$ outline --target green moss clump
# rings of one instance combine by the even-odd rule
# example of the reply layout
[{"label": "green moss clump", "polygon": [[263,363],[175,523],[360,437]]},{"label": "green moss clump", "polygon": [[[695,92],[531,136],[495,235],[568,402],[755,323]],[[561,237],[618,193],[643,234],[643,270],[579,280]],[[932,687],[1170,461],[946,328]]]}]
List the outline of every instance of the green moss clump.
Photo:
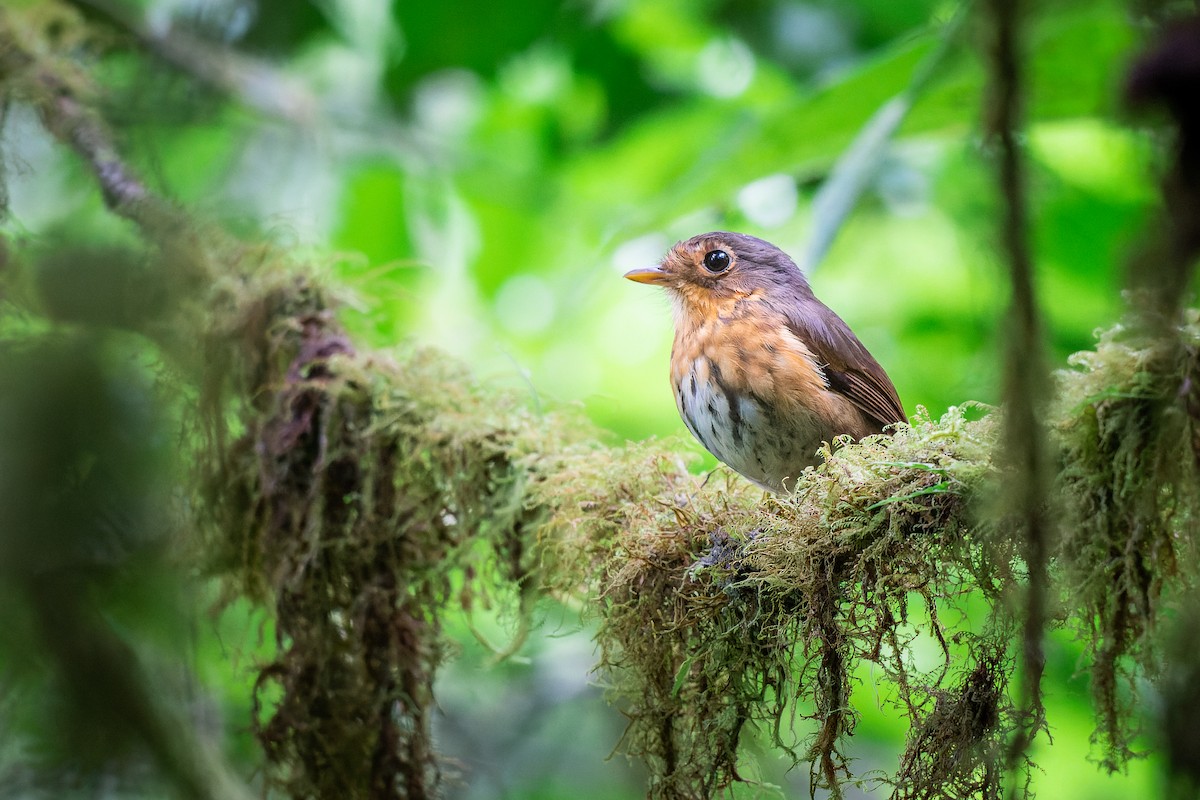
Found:
[{"label": "green moss clump", "polygon": [[[736,479],[699,481],[658,456],[658,472],[634,472],[642,486],[622,503],[594,501],[606,496],[601,483],[574,472],[559,487],[594,486],[584,514],[551,515],[551,522],[584,537],[555,536],[555,547],[594,554],[573,563],[583,571],[568,583],[595,591],[602,665],[612,681],[614,697],[631,720],[622,747],[651,766],[651,797],[710,797],[742,777],[738,765],[739,742],[747,728],[760,727],[797,758],[812,764],[812,784],[837,792],[850,773],[841,750],[856,721],[849,701],[854,665],[864,658],[877,664],[899,687],[901,709],[917,720],[946,695],[947,665],[925,673],[913,667],[906,648],[919,633],[907,623],[914,598],[927,612],[930,633],[942,646],[949,664],[951,650],[1003,651],[1010,630],[994,620],[974,631],[956,630],[953,645],[938,611],[964,604],[977,586],[995,604],[1013,577],[997,553],[1004,540],[975,525],[974,500],[996,473],[990,458],[997,425],[991,415],[972,422],[961,408],[935,422],[922,414],[894,434],[825,450],[825,464],[806,473],[793,496],[770,497]],[[991,722],[972,729],[987,753],[1000,752],[1007,707],[1000,690],[986,718]],[[990,686],[1007,684],[1009,662],[995,658],[978,662]],[[791,724],[801,706],[811,705],[812,730],[804,743],[793,739]],[[975,780],[996,781],[1003,772],[983,759],[966,770]],[[920,759],[926,744],[941,746],[940,738],[915,737],[910,760]],[[949,773],[929,775],[931,786],[949,779]],[[610,474],[632,487],[631,472]],[[997,604],[996,619],[1008,618]]]},{"label": "green moss clump", "polygon": [[[568,424],[537,418],[506,397],[479,391],[465,371],[436,354],[417,351],[396,359],[358,353],[336,324],[322,289],[299,274],[280,279],[265,272],[257,283],[267,291],[219,307],[236,313],[210,327],[209,351],[229,354],[208,385],[204,504],[214,533],[208,547],[211,570],[231,577],[230,591],[274,604],[279,639],[277,660],[261,670],[259,690],[273,684],[283,690],[279,703],[261,713],[257,731],[278,779],[295,797],[436,797],[442,773],[430,736],[434,674],[447,653],[441,629],[445,608],[473,606],[484,593],[526,591],[532,582],[528,527],[536,514],[523,502],[529,474],[520,461],[519,448],[555,450]],[[221,390],[243,400],[222,401]]]},{"label": "green moss clump", "polygon": [[1200,317],[1191,310],[1179,326],[1150,335],[1139,322],[1118,326],[1101,334],[1096,349],[1072,356],[1073,371],[1061,373],[1062,394],[1057,429],[1062,445],[1061,493],[1072,515],[1063,535],[1060,561],[1064,571],[1065,591],[1092,663],[1092,689],[1099,719],[1096,737],[1108,769],[1117,769],[1134,754],[1132,747],[1141,719],[1136,700],[1138,667],[1153,676],[1159,671],[1154,632],[1173,579],[1183,586],[1195,585],[1200,554],[1197,550],[1197,513],[1200,497]]}]

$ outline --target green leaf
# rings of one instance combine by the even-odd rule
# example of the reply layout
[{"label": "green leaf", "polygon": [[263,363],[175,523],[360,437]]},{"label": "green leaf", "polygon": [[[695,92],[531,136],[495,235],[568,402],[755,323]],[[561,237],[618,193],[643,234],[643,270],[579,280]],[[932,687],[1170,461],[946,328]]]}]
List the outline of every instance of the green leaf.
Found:
[{"label": "green leaf", "polygon": [[695,654],[691,654],[682,662],[676,673],[672,688],[672,697],[678,697],[689,675],[696,656]]}]

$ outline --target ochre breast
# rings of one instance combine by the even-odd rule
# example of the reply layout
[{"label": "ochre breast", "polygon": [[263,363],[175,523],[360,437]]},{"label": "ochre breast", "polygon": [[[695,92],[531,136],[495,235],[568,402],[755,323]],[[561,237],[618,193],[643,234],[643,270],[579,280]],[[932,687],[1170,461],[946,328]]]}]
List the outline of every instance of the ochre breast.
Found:
[{"label": "ochre breast", "polygon": [[718,458],[754,482],[776,491],[790,487],[792,478],[817,460],[816,452],[822,442],[844,433],[859,437],[871,431],[858,410],[849,401],[828,389],[822,370],[807,347],[754,295],[729,300],[722,306],[697,310],[688,304],[679,309],[670,371],[678,409],[689,430]]}]

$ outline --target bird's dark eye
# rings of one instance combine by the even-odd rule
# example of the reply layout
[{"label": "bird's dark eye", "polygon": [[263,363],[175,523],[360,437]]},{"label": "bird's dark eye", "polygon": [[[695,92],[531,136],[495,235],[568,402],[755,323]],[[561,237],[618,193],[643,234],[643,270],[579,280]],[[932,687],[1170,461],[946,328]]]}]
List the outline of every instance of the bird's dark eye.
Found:
[{"label": "bird's dark eye", "polygon": [[731,261],[729,255],[723,250],[711,250],[705,255],[703,263],[706,269],[714,274],[723,272],[729,268]]}]

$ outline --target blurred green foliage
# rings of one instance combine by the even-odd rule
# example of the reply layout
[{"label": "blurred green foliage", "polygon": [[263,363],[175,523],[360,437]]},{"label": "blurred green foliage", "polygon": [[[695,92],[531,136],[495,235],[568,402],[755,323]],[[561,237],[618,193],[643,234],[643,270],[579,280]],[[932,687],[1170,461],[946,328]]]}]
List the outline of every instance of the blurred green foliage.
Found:
[{"label": "blurred green foliage", "polygon": [[[722,227],[761,235],[797,256],[813,230],[813,194],[835,160],[881,104],[905,89],[945,32],[956,5],[932,0],[596,0],[427,3],[360,0],[144,0],[117,7],[138,29],[197,33],[213,43],[207,58],[221,62],[225,44],[275,64],[231,94],[168,69],[121,36],[113,37],[99,66],[107,109],[130,153],[166,192],[230,226],[318,252],[346,292],[345,320],[362,344],[385,347],[410,336],[464,358],[497,383],[523,386],[542,403],[578,403],[617,437],[638,438],[681,431],[666,383],[671,318],[664,298],[620,279],[621,272],[657,259],[675,239]],[[890,372],[908,409],[998,400],[998,322],[1008,297],[994,245],[996,207],[983,148],[980,117],[985,77],[971,20],[923,92],[813,282],[816,293],[845,318]],[[1119,119],[1115,109],[1123,70],[1141,40],[1145,22],[1125,3],[1058,0],[1038,6],[1026,40],[1033,236],[1053,364],[1091,343],[1093,330],[1117,320],[1124,264],[1154,203],[1155,138]],[[573,797],[584,774],[592,797],[634,795],[639,777],[601,762],[619,737],[619,721],[586,683],[590,644],[565,610],[550,610],[560,633],[529,644],[524,661],[488,670],[465,627],[458,632],[465,654],[442,676],[443,744],[463,765],[462,797]],[[34,118],[17,103],[4,118],[2,145],[9,202],[2,233],[11,243],[125,243],[129,233],[105,213],[81,166],[50,144]],[[1091,721],[1086,686],[1072,676],[1079,649],[1059,636],[1050,649],[1048,704],[1054,742],[1036,751],[1042,796],[1132,797],[1158,794],[1153,769],[1142,762],[1111,778],[1086,761]],[[223,711],[228,750],[248,766],[248,670],[270,650],[271,635],[246,607],[232,606],[214,625],[200,622],[186,659]],[[864,673],[854,699],[864,719],[856,740],[861,773],[892,769],[905,727],[876,708],[872,676]],[[49,264],[41,303],[94,326],[121,325],[119,288],[54,295],[66,266]],[[298,80],[316,112],[285,121],[253,110],[252,95],[290,92]],[[766,752],[761,773],[794,789],[799,777]],[[107,4],[79,2],[95,26],[110,24]],[[508,737],[477,735],[507,725]]]}]

